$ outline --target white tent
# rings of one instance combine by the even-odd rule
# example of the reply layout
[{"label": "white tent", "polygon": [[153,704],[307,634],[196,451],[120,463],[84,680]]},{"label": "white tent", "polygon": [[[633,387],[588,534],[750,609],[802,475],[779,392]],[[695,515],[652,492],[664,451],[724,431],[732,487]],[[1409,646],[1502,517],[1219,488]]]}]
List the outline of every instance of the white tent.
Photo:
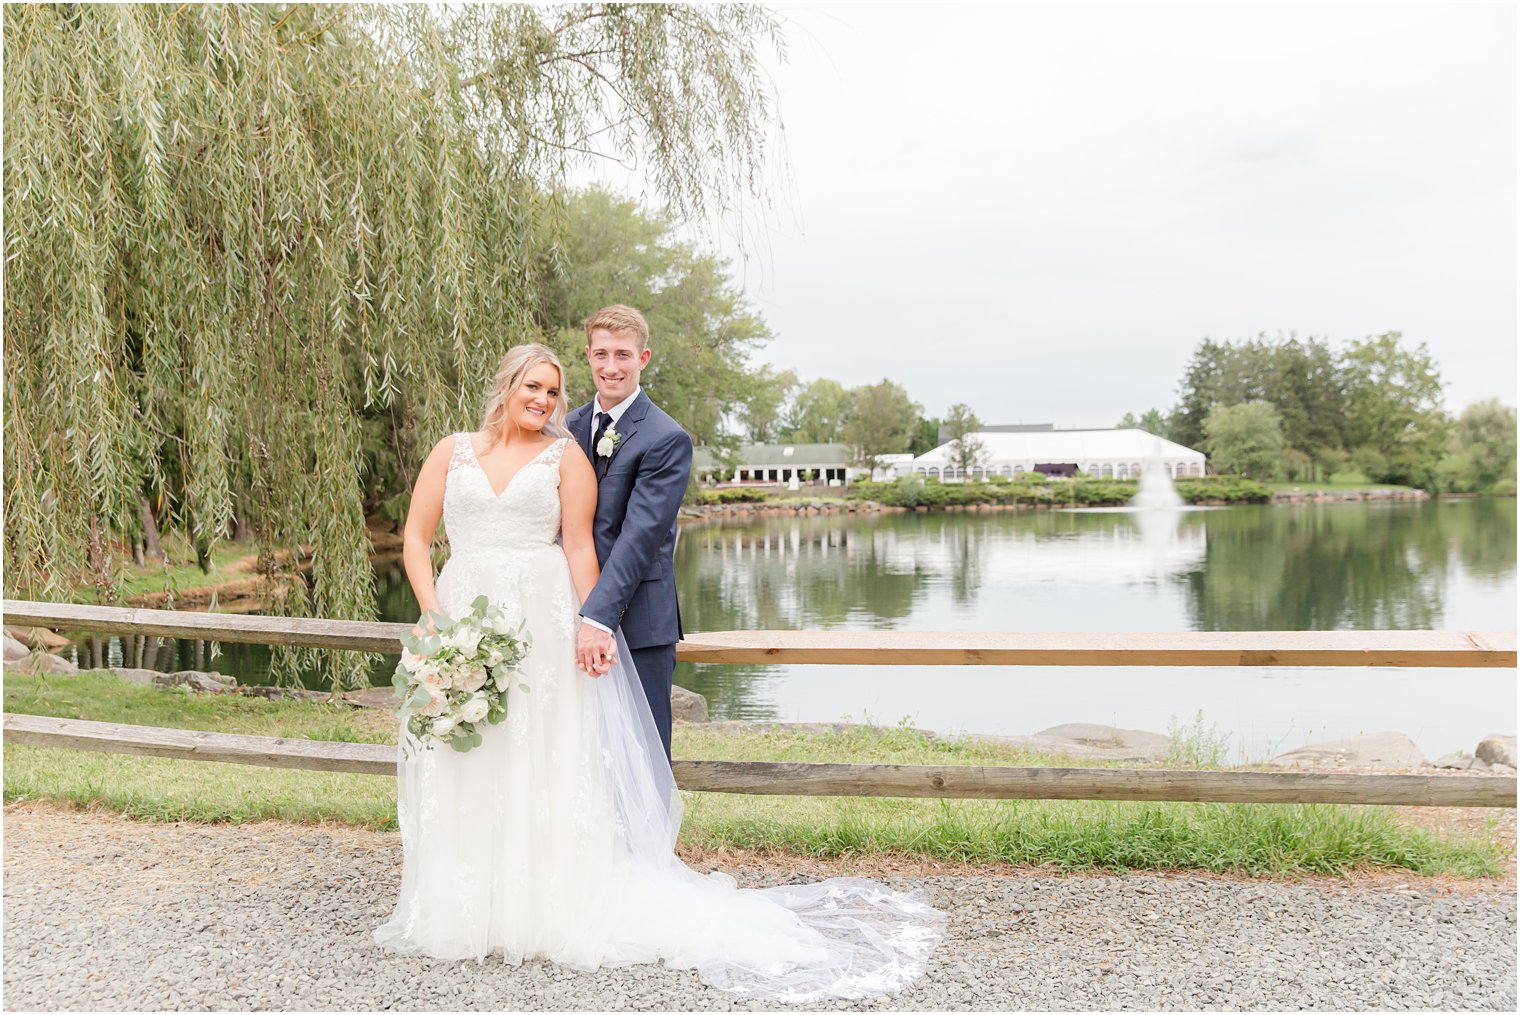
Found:
[{"label": "white tent", "polygon": [[1151,460],[1157,460],[1171,477],[1204,475],[1205,454],[1139,429],[996,431],[980,431],[974,436],[984,449],[977,466],[970,470],[970,477],[960,475],[952,464],[952,444],[944,444],[908,462],[895,465],[898,477],[913,475],[943,479],[982,478],[994,476],[1010,477],[1050,465],[1058,473],[1066,470],[1083,471],[1102,478],[1136,478]]}]

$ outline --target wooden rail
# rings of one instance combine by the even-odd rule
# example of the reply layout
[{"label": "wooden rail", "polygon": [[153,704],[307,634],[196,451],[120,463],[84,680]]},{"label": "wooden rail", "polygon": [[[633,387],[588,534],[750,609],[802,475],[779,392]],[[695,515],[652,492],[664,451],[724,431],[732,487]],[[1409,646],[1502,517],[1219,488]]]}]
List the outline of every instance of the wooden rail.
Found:
[{"label": "wooden rail", "polygon": [[[1516,667],[1516,632],[1394,631],[1107,633],[1070,632],[739,631],[691,634],[677,646],[677,659],[689,662],[743,664],[999,665],[1148,666]],[[4,623],[72,630],[397,653],[408,624],[205,613],[4,600]]]},{"label": "wooden rail", "polygon": [[[1160,770],[707,761],[678,760],[673,765],[678,786],[689,791],[826,796],[1006,799],[1082,799],[1148,801],[1370,804],[1416,806],[1516,807],[1517,779],[1512,776],[1428,775],[1377,775],[1334,773],[1185,771]],[[5,743],[287,768],[394,776],[396,767],[395,746],[328,742],[149,727],[6,713],[4,717]]]}]

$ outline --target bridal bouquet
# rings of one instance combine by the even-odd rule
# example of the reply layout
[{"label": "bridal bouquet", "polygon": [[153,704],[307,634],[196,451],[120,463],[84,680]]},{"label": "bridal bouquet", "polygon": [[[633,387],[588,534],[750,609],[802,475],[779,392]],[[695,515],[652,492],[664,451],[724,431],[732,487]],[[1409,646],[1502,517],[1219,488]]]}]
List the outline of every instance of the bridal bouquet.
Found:
[{"label": "bridal bouquet", "polygon": [[434,742],[445,742],[456,751],[468,751],[482,743],[479,723],[497,724],[506,718],[509,686],[526,692],[530,688],[517,677],[516,670],[528,652],[529,640],[520,627],[511,625],[500,607],[493,608],[485,595],[474,600],[470,613],[454,621],[428,610],[423,621],[431,622],[436,632],[427,636],[403,635],[403,654],[391,681],[400,704],[396,713],[406,719],[408,732],[431,748]]}]

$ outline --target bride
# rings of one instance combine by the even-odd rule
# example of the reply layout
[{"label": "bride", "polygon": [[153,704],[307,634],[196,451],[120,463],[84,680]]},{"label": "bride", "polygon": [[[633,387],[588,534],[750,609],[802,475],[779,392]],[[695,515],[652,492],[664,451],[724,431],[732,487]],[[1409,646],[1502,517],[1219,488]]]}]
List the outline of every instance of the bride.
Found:
[{"label": "bride", "polygon": [[[444,437],[419,471],[406,525],[405,566],[420,608],[459,618],[482,593],[524,626],[531,645],[520,671],[529,693],[512,688],[506,722],[485,728],[483,744],[465,753],[420,744],[401,724],[398,766],[398,815],[405,859],[400,896],[392,917],[373,933],[378,944],[402,953],[461,960],[499,954],[510,963],[540,957],[579,969],[663,960],[669,967],[694,968],[706,983],[739,996],[795,1003],[877,996],[904,988],[920,976],[941,934],[942,914],[916,898],[863,879],[834,879],[809,885],[740,891],[726,874],[697,874],[674,855],[682,801],[625,644],[598,675],[577,669],[575,647],[579,607],[599,577],[591,530],[598,483],[586,455],[564,429],[563,369],[549,348],[531,343],[512,349],[500,363],[480,431]],[[428,547],[441,515],[452,553],[435,582]]]}]

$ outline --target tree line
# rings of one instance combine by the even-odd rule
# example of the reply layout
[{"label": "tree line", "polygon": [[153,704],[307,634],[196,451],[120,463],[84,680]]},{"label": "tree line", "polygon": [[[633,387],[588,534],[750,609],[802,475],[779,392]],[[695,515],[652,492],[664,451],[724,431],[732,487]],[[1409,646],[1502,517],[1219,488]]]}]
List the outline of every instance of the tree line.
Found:
[{"label": "tree line", "polygon": [[1440,369],[1423,342],[1411,346],[1398,331],[1353,341],[1338,350],[1321,338],[1265,337],[1233,342],[1204,339],[1195,350],[1179,384],[1179,401],[1167,414],[1154,407],[1138,417],[1128,412],[1117,425],[1138,427],[1207,453],[1215,470],[1265,479],[1315,481],[1352,468],[1372,482],[1410,485],[1437,492],[1513,492],[1516,467],[1516,413],[1495,398],[1469,405],[1455,419],[1443,409]]},{"label": "tree line", "polygon": [[940,446],[942,434],[969,465],[984,457],[984,446],[973,436],[982,424],[964,402],[951,406],[944,418],[925,416],[923,407],[912,399],[903,386],[889,379],[848,389],[835,379],[823,378],[802,382],[794,370],[777,370],[766,365],[749,376],[750,391],[736,414],[737,432],[720,434],[708,444],[723,458],[734,458],[741,439],[756,443],[831,443],[848,445],[853,464],[874,468],[886,455],[905,453],[919,455]]}]

